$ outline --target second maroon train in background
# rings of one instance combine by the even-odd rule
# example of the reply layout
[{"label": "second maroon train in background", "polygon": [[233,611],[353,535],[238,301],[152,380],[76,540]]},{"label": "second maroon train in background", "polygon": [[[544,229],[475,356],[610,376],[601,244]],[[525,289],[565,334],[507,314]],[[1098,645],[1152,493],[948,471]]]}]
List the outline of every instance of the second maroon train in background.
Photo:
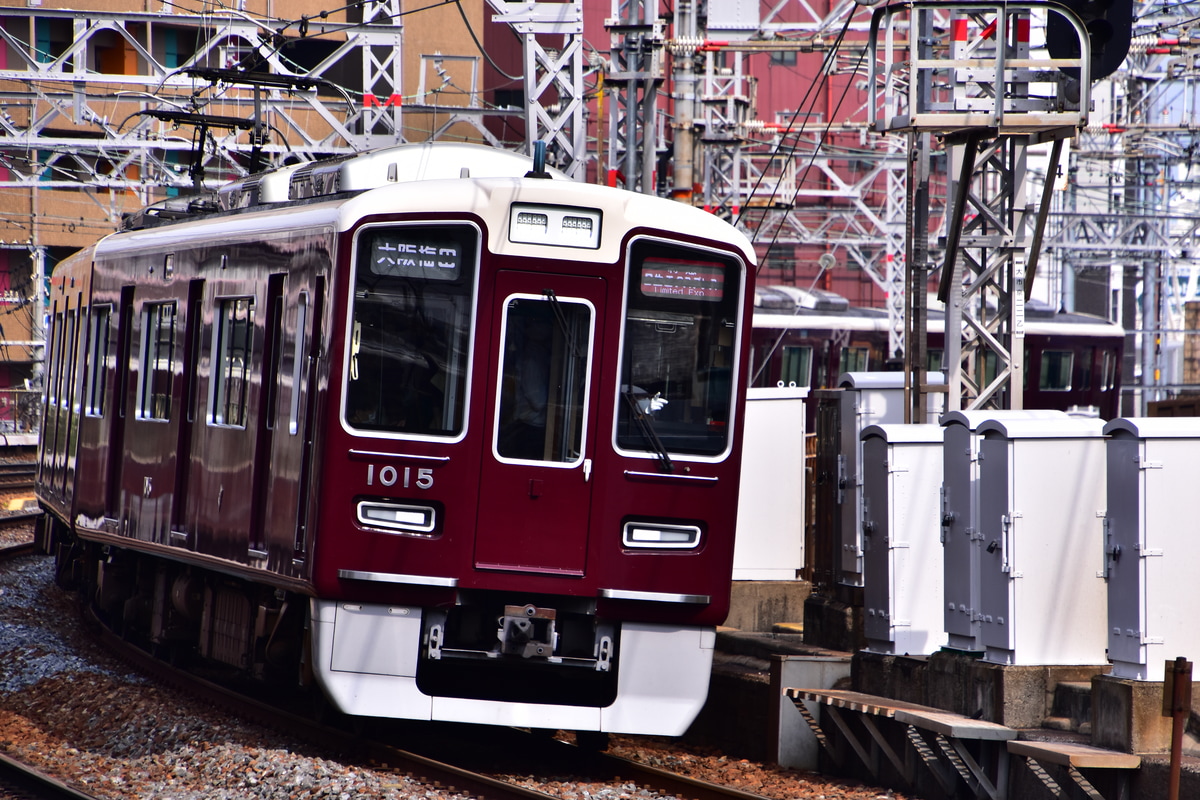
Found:
[{"label": "second maroon train in background", "polygon": [[[757,287],[754,317],[750,374],[750,387],[798,386],[812,390],[838,388],[842,373],[882,371],[901,368],[888,362],[889,320],[884,309],[852,307],[844,297],[824,291],[809,292],[789,287]],[[1026,306],[1024,407],[1090,413],[1109,420],[1119,416],[1122,360],[1125,332],[1120,326],[1094,316],[1060,312],[1033,301]],[[940,313],[932,311],[928,335],[929,371],[943,370],[944,323]],[[985,369],[995,374],[995,364],[985,364]]]}]

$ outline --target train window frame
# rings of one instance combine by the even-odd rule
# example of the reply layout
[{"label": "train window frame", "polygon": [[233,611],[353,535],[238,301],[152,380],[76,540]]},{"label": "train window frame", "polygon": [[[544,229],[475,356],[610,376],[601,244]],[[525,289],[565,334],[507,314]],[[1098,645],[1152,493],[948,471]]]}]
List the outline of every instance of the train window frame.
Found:
[{"label": "train window frame", "polygon": [[93,305],[90,312],[87,361],[86,365],[87,375],[83,399],[85,417],[102,418],[105,413],[105,396],[107,391],[111,369],[110,362],[112,342],[112,327],[113,305],[109,303]]},{"label": "train window frame", "polygon": [[[814,348],[806,343],[801,345],[781,345],[780,350],[780,374],[777,384],[782,387],[809,387],[811,382]],[[798,358],[800,366],[799,373],[803,373],[802,380],[796,380],[790,381],[785,378],[788,364],[793,360]]]},{"label": "train window frame", "polygon": [[289,435],[297,435],[299,431],[300,401],[302,381],[306,367],[306,349],[309,297],[309,293],[305,291],[298,292],[295,314],[295,337],[293,345],[293,360],[291,376],[291,391],[289,401],[289,416],[288,431]]},{"label": "train window frame", "polygon": [[[871,347],[867,345],[846,344],[839,349],[839,373],[858,372],[866,372],[871,371]],[[853,355],[854,364],[849,363]]]},{"label": "train window frame", "polygon": [[[442,217],[437,219],[375,221],[360,226],[354,232],[350,257],[351,277],[345,316],[345,327],[341,383],[338,402],[340,423],[347,433],[359,437],[452,443],[462,441],[467,436],[475,365],[475,338],[477,329],[481,254],[485,237],[482,227],[472,219]],[[452,279],[431,277],[423,284],[426,288],[449,287],[439,299],[440,308],[454,312],[449,321],[456,339],[451,350],[458,358],[451,364],[448,359],[444,378],[443,421],[449,415],[450,428],[435,430],[406,429],[387,422],[356,419],[352,412],[351,385],[359,373],[358,348],[362,346],[362,328],[357,318],[358,304],[370,290],[360,286],[366,266],[365,261],[371,253],[368,236],[406,229],[421,228],[448,231],[465,243],[459,254],[458,275]],[[405,282],[409,287],[421,277],[374,275],[373,279],[383,283],[385,279]],[[400,299],[397,293],[376,292],[376,296]]]},{"label": "train window frame", "polygon": [[78,321],[79,311],[78,307],[70,307],[68,302],[68,306],[64,312],[65,328],[61,366],[62,374],[62,383],[59,398],[59,407],[65,411],[69,411],[76,365],[76,355],[78,351]]},{"label": "train window frame", "polygon": [[1074,350],[1068,349],[1062,349],[1044,348],[1039,355],[1039,367],[1038,390],[1046,392],[1071,392],[1073,385],[1075,354]]},{"label": "train window frame", "polygon": [[[596,306],[585,298],[514,293],[504,298],[501,324],[500,361],[496,379],[498,387],[492,437],[493,456],[501,463],[534,464],[544,467],[570,469],[583,464],[587,443],[587,424],[593,378],[597,313]],[[522,438],[513,405],[529,395],[519,390],[531,388],[531,382],[521,379],[521,365],[527,365],[531,347],[524,341],[515,344],[510,352],[518,358],[509,358],[511,344],[516,341],[516,332],[511,329],[517,315],[512,312],[523,307],[546,312],[543,321],[528,317],[522,330],[528,334],[530,323],[543,322],[552,336],[562,335],[571,315],[578,311],[571,306],[586,308],[586,342],[582,353],[572,353],[582,365],[582,385],[576,380],[566,391],[579,391],[579,403],[555,403],[550,395],[550,387],[563,385],[561,365],[557,373],[548,365],[545,375],[532,383],[544,384],[547,392],[542,411],[546,418],[540,426],[542,430],[542,453],[540,457],[522,455],[515,439]],[[560,340],[552,338],[546,360],[553,360],[555,346],[566,348]],[[555,438],[560,438],[557,457],[551,453]],[[564,433],[561,437],[550,436],[554,429]],[[564,448],[571,449],[565,458]]]},{"label": "train window frame", "polygon": [[63,313],[56,305],[51,314],[50,351],[47,361],[53,366],[54,374],[47,382],[47,391],[46,406],[50,408],[57,407],[59,394],[61,390],[60,384],[62,372],[61,355],[63,331]]},{"label": "train window frame", "polygon": [[211,353],[212,364],[207,421],[210,426],[242,429],[246,428],[250,379],[252,374],[256,300],[254,295],[220,296],[214,299],[214,318]]},{"label": "train window frame", "polygon": [[[635,236],[625,248],[617,387],[613,403],[612,448],[624,457],[661,460],[665,469],[670,460],[717,463],[727,458],[732,449],[737,389],[742,379],[740,358],[743,336],[748,266],[739,254],[698,244],[654,236]],[[703,333],[696,323],[710,326],[705,344],[696,341],[694,352],[706,352],[707,366],[697,364],[687,379],[676,382],[691,386],[685,401],[672,408],[668,398],[634,372],[633,342],[633,324],[640,322],[671,329],[684,324],[684,317],[697,338]],[[722,263],[726,271],[717,301],[708,293],[703,297],[671,296],[644,290],[643,263],[688,258],[704,264]],[[649,429],[637,420],[640,415],[650,423]],[[707,412],[724,411],[724,420]],[[706,416],[703,421],[694,415],[701,412]],[[680,446],[691,438],[693,444]],[[714,386],[721,397],[713,394]]]},{"label": "train window frame", "polygon": [[1107,348],[1102,351],[1103,361],[1102,360],[1101,390],[1106,392],[1115,390],[1117,369],[1120,360],[1115,351]]},{"label": "train window frame", "polygon": [[143,421],[170,422],[170,417],[175,360],[178,317],[177,300],[161,302],[148,302],[143,305],[141,317],[142,324],[137,395],[136,419]]}]

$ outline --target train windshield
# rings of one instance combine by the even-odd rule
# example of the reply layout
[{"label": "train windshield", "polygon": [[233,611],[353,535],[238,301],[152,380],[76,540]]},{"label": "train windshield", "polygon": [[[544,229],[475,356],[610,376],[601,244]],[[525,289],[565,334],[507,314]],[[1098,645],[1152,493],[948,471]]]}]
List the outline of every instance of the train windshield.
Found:
[{"label": "train windshield", "polygon": [[463,428],[478,232],[467,225],[413,225],[367,229],[360,235],[353,295],[351,339],[345,400],[345,421],[355,429],[417,435],[458,436]]},{"label": "train windshield", "polygon": [[624,326],[621,385],[616,438],[618,448],[655,453],[669,466],[669,453],[711,456],[722,454],[727,447],[729,412],[733,404],[737,338],[742,279],[738,264],[730,259],[655,242],[638,241],[632,249]]}]

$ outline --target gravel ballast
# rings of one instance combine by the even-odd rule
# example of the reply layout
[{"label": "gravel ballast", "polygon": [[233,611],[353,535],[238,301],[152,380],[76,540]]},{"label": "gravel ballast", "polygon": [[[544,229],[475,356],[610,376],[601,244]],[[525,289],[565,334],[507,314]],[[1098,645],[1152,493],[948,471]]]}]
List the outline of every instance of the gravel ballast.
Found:
[{"label": "gravel ballast", "polygon": [[[171,798],[175,800],[318,800],[354,800],[408,798],[447,800],[463,796],[400,776],[326,758],[313,747],[205,707],[135,674],[101,650],[82,629],[75,599],[53,584],[51,559],[38,555],[0,566],[0,750],[97,796],[117,798]],[[719,753],[685,746],[674,740],[613,736],[610,751],[695,778],[733,785],[764,797],[845,800],[903,799],[890,791],[726,757]],[[594,785],[543,775],[535,768],[513,778],[524,785],[565,798],[606,799],[652,797],[632,784]]]}]

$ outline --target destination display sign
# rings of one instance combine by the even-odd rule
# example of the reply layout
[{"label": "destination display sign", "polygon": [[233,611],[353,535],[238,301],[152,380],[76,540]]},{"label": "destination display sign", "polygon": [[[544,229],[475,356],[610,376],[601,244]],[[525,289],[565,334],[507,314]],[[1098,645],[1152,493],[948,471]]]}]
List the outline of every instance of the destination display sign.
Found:
[{"label": "destination display sign", "polygon": [[423,230],[414,228],[376,233],[371,239],[370,268],[373,274],[384,277],[420,278],[427,280],[456,280],[461,272],[464,255],[464,244],[459,237],[441,235],[436,231]]},{"label": "destination display sign", "polygon": [[724,295],[725,269],[722,265],[701,264],[648,259],[642,266],[640,287],[643,295],[715,302],[721,301]]}]

